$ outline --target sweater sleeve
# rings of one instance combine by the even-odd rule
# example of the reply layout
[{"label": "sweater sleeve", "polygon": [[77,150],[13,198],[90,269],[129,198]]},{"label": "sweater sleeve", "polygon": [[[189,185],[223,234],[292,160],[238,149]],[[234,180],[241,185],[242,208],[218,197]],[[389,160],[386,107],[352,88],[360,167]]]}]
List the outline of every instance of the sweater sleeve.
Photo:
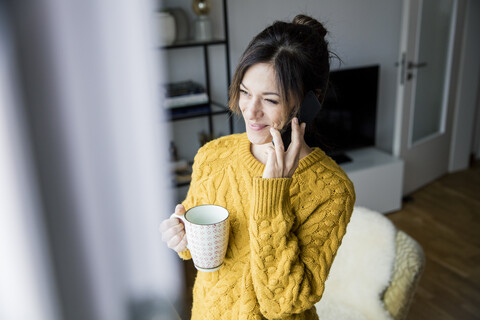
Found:
[{"label": "sweater sleeve", "polygon": [[290,193],[289,188],[292,182],[292,178],[272,179],[254,178],[254,185],[255,200],[250,217],[249,227],[251,254],[251,269],[253,283],[262,314],[269,319],[273,319],[302,312],[311,308],[320,300],[331,264],[345,232],[353,209],[354,197],[353,187],[346,185],[331,193],[327,200],[315,207],[311,213],[303,213],[306,218],[299,227],[292,231],[296,219],[290,203]]}]

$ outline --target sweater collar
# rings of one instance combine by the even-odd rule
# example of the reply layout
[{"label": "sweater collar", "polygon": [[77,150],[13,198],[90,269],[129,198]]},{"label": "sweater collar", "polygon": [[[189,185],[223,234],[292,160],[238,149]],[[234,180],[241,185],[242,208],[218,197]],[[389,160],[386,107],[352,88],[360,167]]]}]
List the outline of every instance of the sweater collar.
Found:
[{"label": "sweater collar", "polygon": [[[242,133],[238,149],[240,157],[239,158],[243,165],[256,176],[262,176],[266,166],[256,159],[251,152],[251,144],[246,133]],[[295,172],[295,174],[298,174],[309,168],[316,163],[322,161],[325,156],[325,154],[320,148],[314,147],[312,152],[308,155],[300,160],[299,166]]]}]

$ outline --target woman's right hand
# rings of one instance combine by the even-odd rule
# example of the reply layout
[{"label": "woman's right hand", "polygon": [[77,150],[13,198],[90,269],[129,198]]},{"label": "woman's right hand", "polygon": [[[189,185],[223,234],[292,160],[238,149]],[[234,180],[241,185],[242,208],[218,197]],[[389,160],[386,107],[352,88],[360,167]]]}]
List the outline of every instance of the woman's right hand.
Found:
[{"label": "woman's right hand", "polygon": [[[160,226],[160,230],[162,234],[162,241],[166,242],[168,247],[172,249],[177,252],[181,252],[186,250],[187,238],[185,232],[185,228],[183,223],[180,219],[176,218],[171,218],[163,221]],[[175,209],[175,214],[180,215],[185,215],[185,210],[184,205],[178,204]]]}]

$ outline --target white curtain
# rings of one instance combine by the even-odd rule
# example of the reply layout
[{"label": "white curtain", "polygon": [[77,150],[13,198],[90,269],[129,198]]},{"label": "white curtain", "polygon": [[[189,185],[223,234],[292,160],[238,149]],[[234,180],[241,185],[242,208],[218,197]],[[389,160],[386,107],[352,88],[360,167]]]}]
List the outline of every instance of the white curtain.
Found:
[{"label": "white curtain", "polygon": [[[146,319],[161,315],[168,319],[176,314],[171,305],[181,304],[182,294],[181,268],[177,257],[161,243],[158,225],[173,209],[168,169],[168,136],[157,91],[162,65],[154,60],[157,55],[152,44],[153,35],[152,22],[153,6],[149,1],[107,0],[66,1],[62,0],[27,1],[1,1],[1,11],[8,19],[1,45],[8,43],[12,52],[5,49],[0,57],[0,66],[13,65],[11,70],[2,70],[0,90],[10,95],[1,99],[0,124],[11,124],[0,131],[0,154],[7,157],[0,163],[0,172],[15,172],[1,177],[0,189],[12,189],[9,198],[0,202],[1,218],[18,225],[7,233],[11,246],[0,246],[0,260],[9,259],[10,283],[18,283],[15,296],[7,295],[11,291],[0,282],[0,318],[5,319]],[[19,268],[27,261],[32,264],[30,268]],[[0,233],[9,225],[1,223]]]}]

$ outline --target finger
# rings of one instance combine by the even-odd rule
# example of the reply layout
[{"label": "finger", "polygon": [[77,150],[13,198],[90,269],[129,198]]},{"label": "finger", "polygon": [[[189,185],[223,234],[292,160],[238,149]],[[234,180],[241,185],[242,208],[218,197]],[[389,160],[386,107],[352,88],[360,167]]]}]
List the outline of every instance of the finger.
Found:
[{"label": "finger", "polygon": [[178,246],[182,239],[182,237],[178,235],[175,235],[175,236],[168,240],[167,243],[168,248],[173,249]]},{"label": "finger", "polygon": [[177,252],[182,252],[186,250],[187,248],[187,239],[186,237],[182,237],[184,238],[179,242],[177,246],[172,249],[176,251]]},{"label": "finger", "polygon": [[171,218],[163,221],[162,222],[159,227],[159,231],[162,232],[164,232],[170,228],[177,225],[183,225],[183,223],[181,223],[180,219],[176,218]]},{"label": "finger", "polygon": [[303,138],[305,130],[305,123],[299,124],[298,119],[294,118],[292,121],[292,142],[290,145],[285,157],[284,174],[286,176],[292,176],[298,166],[300,157],[300,153],[303,142]]},{"label": "finger", "polygon": [[306,123],[302,123],[299,125],[297,141],[298,141],[298,158],[300,155],[300,150],[303,144],[305,143],[304,138],[305,131],[306,127]]},{"label": "finger", "polygon": [[283,161],[285,149],[284,148],[283,142],[281,138],[280,132],[276,129],[272,128],[271,127],[270,132],[274,140],[274,148],[276,155],[276,161],[278,164],[278,166],[282,167],[283,165]]},{"label": "finger", "polygon": [[167,242],[173,237],[177,234],[183,234],[185,233],[183,224],[180,223],[180,224],[174,226],[162,232],[162,241]]},{"label": "finger", "polygon": [[183,205],[181,204],[177,204],[177,206],[175,208],[175,214],[180,215],[184,215],[186,211]]},{"label": "finger", "polygon": [[301,127],[301,125],[299,125],[298,118],[296,118],[296,117],[292,119],[292,133],[291,137],[292,141],[287,151],[286,160],[287,165],[291,165],[292,163],[299,155],[302,144],[303,136],[303,131]]},{"label": "finger", "polygon": [[283,143],[283,139],[282,141],[281,135],[278,129],[272,128],[270,128],[270,133],[272,137],[273,146],[276,148],[279,147],[284,148]]},{"label": "finger", "polygon": [[291,134],[292,143],[293,147],[300,146],[301,146],[304,134],[304,130],[302,130],[303,122],[300,126],[298,118],[294,117],[292,121],[292,136]]},{"label": "finger", "polygon": [[275,178],[275,174],[274,173],[276,167],[276,155],[275,151],[273,147],[269,147],[266,152],[267,156],[267,160],[265,164],[265,169],[262,177],[265,178]]},{"label": "finger", "polygon": [[178,233],[174,235],[167,241],[166,241],[169,248],[173,249],[178,246],[181,241],[185,238],[186,238],[184,231],[183,233]]}]

